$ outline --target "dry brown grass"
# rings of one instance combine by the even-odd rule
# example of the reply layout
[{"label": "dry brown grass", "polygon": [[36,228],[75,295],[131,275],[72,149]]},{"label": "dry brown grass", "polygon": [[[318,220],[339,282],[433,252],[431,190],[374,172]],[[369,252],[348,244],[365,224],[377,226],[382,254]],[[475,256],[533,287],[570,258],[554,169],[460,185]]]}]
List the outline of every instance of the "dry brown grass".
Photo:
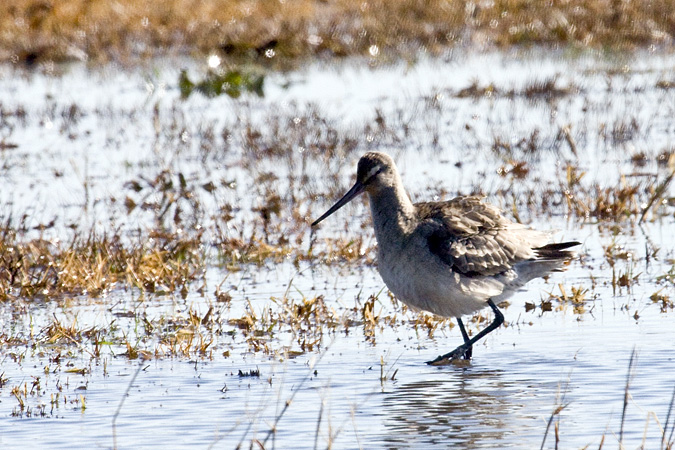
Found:
[{"label": "dry brown grass", "polygon": [[[83,295],[98,297],[111,290],[132,287],[147,293],[179,293],[183,296],[187,295],[189,287],[200,275],[204,266],[212,260],[204,252],[201,234],[190,236],[153,230],[144,244],[124,244],[119,236],[90,236],[86,239],[77,238],[66,244],[39,239],[24,241],[17,237],[16,230],[8,226],[0,231],[0,301],[21,297],[51,299],[66,295]],[[249,264],[261,265],[270,262],[293,261],[296,266],[303,261],[321,261],[326,264],[349,263],[374,264],[374,243],[362,235],[352,239],[325,239],[319,250],[295,245],[285,241],[270,243],[254,235],[248,238],[224,238],[216,245],[220,263],[229,271],[237,271]]]},{"label": "dry brown grass", "polygon": [[17,238],[13,229],[0,230],[0,301],[18,297],[34,298],[39,297],[47,299],[66,294],[85,294],[95,298],[120,283],[125,286],[134,286],[144,291],[153,293],[159,290],[187,292],[187,285],[198,276],[202,260],[199,251],[199,242],[170,235],[153,234],[154,238],[144,245],[124,245],[116,238],[90,236],[86,239],[75,239],[69,244],[54,243],[39,239],[23,242]]},{"label": "dry brown grass", "polygon": [[[0,301],[21,298],[57,298],[63,295],[83,295],[97,297],[114,290],[133,287],[145,293],[177,293],[185,297],[209,264],[216,264],[231,272],[253,265],[288,262],[299,268],[309,262],[349,266],[374,264],[375,244],[367,221],[357,218],[364,232],[355,233],[351,230],[335,235],[311,229],[308,223],[347,189],[338,179],[345,161],[336,155],[352,153],[351,135],[342,132],[319,112],[315,111],[307,115],[273,115],[261,125],[243,124],[246,145],[241,167],[255,183],[257,200],[249,206],[251,215],[239,214],[236,200],[219,203],[215,211],[204,209],[206,195],[220,198],[218,193],[229,189],[228,184],[211,180],[207,190],[202,180],[163,170],[155,177],[140,177],[127,183],[126,205],[131,223],[143,223],[142,238],[129,236],[130,230],[108,230],[106,234],[95,234],[89,229],[72,229],[79,237],[65,243],[27,237],[36,235],[18,220],[0,224]],[[557,181],[542,187],[533,155],[566,145],[564,137],[544,134],[535,129],[516,143],[495,136],[493,149],[503,162],[498,172],[509,184],[507,189],[495,193],[513,207],[514,215],[568,214],[573,220],[625,225],[635,224],[642,218],[652,222],[673,214],[665,194],[673,171],[666,177],[664,168],[673,153],[670,147],[642,154],[639,160],[658,164],[662,174],[655,177],[623,176],[611,185],[594,181],[579,167],[571,163],[558,173]],[[378,117],[385,135],[398,126],[395,119]],[[320,167],[329,179],[323,186],[312,173]],[[274,165],[288,168],[287,175],[279,176],[269,170]],[[219,301],[227,302],[227,292],[218,292]],[[599,137],[610,141],[611,137],[599,129]],[[307,146],[303,154],[289,150]],[[296,123],[287,117],[296,118],[301,125],[283,125]],[[362,136],[373,125],[366,123]]]},{"label": "dry brown grass", "polygon": [[225,55],[281,61],[316,55],[369,55],[414,57],[420,50],[434,53],[457,44],[469,44],[505,46],[525,44],[554,44],[619,48],[672,43],[675,32],[675,10],[672,0],[657,0],[646,2],[611,0],[556,0],[549,2],[525,0],[505,0],[489,2],[431,0],[373,0],[365,2],[360,0],[280,0],[274,1],[252,0],[217,1],[171,0],[160,2],[121,0],[115,2],[76,0],[6,0],[0,6],[0,59],[28,62],[82,58],[99,61],[111,60],[124,61],[165,53],[202,53],[218,51]]}]

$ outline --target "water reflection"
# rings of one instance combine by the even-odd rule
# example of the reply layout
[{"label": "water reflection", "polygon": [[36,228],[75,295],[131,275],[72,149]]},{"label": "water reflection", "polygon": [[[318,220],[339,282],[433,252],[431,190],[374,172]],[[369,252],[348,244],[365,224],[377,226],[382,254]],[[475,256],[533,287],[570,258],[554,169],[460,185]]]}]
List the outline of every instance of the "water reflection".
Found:
[{"label": "water reflection", "polygon": [[469,367],[432,374],[435,378],[400,385],[383,400],[384,424],[386,429],[385,446],[390,449],[407,448],[427,448],[436,446],[473,449],[512,446],[519,441],[518,435],[536,422],[532,416],[527,417],[522,414],[524,396],[528,395],[529,384],[503,380],[502,371]]}]

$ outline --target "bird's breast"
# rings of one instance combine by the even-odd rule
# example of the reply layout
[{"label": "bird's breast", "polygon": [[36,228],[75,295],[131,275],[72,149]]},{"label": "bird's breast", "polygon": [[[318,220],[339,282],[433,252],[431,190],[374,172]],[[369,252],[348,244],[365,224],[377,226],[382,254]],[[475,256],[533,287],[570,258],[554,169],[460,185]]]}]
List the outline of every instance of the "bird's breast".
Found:
[{"label": "bird's breast", "polygon": [[464,276],[456,272],[431,252],[424,237],[419,234],[400,235],[396,240],[378,241],[378,269],[383,280],[391,292],[400,300],[409,306],[445,317],[457,317],[474,312],[484,307],[488,298],[501,293],[502,284],[493,279],[476,279]]}]

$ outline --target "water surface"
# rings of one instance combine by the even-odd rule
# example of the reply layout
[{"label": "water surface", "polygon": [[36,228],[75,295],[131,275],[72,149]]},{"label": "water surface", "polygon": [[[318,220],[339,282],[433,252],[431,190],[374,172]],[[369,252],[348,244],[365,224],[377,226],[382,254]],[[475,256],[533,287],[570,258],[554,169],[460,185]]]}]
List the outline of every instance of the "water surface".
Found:
[{"label": "water surface", "polygon": [[[581,240],[583,257],[563,273],[532,282],[504,308],[507,324],[476,346],[471,364],[431,368],[423,363],[455,347],[462,338],[448,320],[430,334],[418,315],[391,302],[369,258],[340,264],[269,262],[231,272],[214,257],[199,286],[192,286],[184,299],[179,293],[152,295],[121,287],[94,299],[84,295],[49,301],[18,299],[0,304],[0,328],[6,336],[26,339],[30,344],[0,346],[0,445],[5,448],[232,448],[259,440],[267,448],[539,448],[553,414],[562,448],[617,446],[622,421],[625,447],[659,448],[675,382],[673,309],[650,298],[657,291],[672,298],[672,281],[658,279],[673,267],[673,205],[666,200],[656,218],[637,228],[634,219],[600,221],[568,214],[563,198],[569,164],[584,173],[583,184],[613,187],[643,179],[646,187],[664,180],[670,169],[657,158],[675,148],[675,95],[658,83],[673,78],[675,59],[670,55],[642,53],[628,58],[534,54],[465,55],[371,69],[351,60],[339,67],[311,66],[300,72],[267,75],[264,97],[208,98],[195,94],[182,101],[177,85],[179,68],[163,65],[131,72],[65,67],[59,76],[20,73],[4,66],[1,76],[4,141],[17,146],[0,151],[0,210],[3,220],[24,218],[24,237],[68,241],[76,230],[118,231],[130,241],[157,218],[151,211],[124,208],[125,196],[138,200],[128,182],[151,179],[162,170],[182,173],[189,184],[216,182],[216,194],[202,193],[194,219],[209,232],[222,220],[220,206],[235,205],[228,232],[247,236],[260,225],[255,211],[271,191],[295,197],[306,217],[315,217],[336,199],[325,194],[349,187],[358,155],[369,149],[382,149],[394,155],[413,200],[449,198],[457,193],[483,192],[492,201],[537,228],[558,230],[554,238]],[[145,339],[145,320],[177,334],[194,311],[202,318],[211,307],[219,323],[199,333],[214,340],[208,353],[131,360],[119,341],[103,347],[101,357],[92,357],[92,347],[35,339],[55,318],[83,329],[101,327],[151,353],[166,351],[168,344]],[[259,338],[271,351],[256,351],[252,339],[231,321],[252,312],[260,319],[319,295],[337,320],[335,325],[294,330],[282,324]],[[312,234],[303,230],[298,247],[322,246],[324,238],[364,236],[366,248],[374,244],[365,203],[354,202]],[[355,148],[326,163],[311,148],[325,141],[319,130],[353,139]],[[261,133],[257,141],[287,147],[283,156],[255,159],[248,129]],[[566,92],[553,98],[524,96],[527,85],[550,80]],[[358,312],[372,294],[380,322],[368,329]],[[562,298],[560,284],[568,295],[573,287],[587,290],[582,310]],[[637,354],[626,414],[621,418],[632,351]],[[524,161],[530,172],[522,179],[498,171]],[[497,88],[474,96],[459,93],[472,85]],[[214,292],[219,285],[232,295],[230,303],[217,302]],[[292,226],[289,216],[280,213],[279,235]],[[615,278],[625,273],[635,280],[630,286],[617,286]],[[20,409],[13,388],[26,392],[26,408]],[[559,132],[567,126],[576,145],[575,152]],[[550,209],[541,210],[542,195],[553,189]],[[609,263],[607,248],[630,255]],[[543,448],[556,447],[552,424]],[[185,63],[195,75],[203,71],[197,62]],[[300,337],[317,343],[302,350]],[[550,312],[541,309],[552,295]],[[471,322],[472,333],[484,325]],[[671,185],[663,198],[674,197]]]}]

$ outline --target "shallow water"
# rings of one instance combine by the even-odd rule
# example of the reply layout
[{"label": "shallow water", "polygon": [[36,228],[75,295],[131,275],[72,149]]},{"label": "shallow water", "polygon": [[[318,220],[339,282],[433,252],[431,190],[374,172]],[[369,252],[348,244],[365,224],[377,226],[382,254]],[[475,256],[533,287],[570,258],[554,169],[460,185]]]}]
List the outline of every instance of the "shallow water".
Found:
[{"label": "shallow water", "polygon": [[[565,162],[572,161],[586,173],[584,181],[614,186],[624,178],[640,176],[659,181],[668,170],[656,163],[656,155],[675,146],[675,95],[656,84],[675,73],[674,56],[644,53],[632,58],[525,54],[454,55],[445,61],[421,61],[412,65],[370,69],[351,61],[340,67],[312,66],[303,71],[267,76],[264,98],[208,99],[195,95],[181,101],[175,84],[179,68],[97,72],[75,65],[57,77],[19,73],[5,67],[0,78],[3,111],[26,110],[25,119],[9,116],[2,128],[6,140],[19,146],[1,151],[0,202],[3,220],[27,214],[26,235],[68,241],[71,223],[103,229],[120,228],[132,235],[134,228],[152,225],[152,214],[125,211],[121,197],[131,194],[125,183],[167,167],[183,172],[188,180],[230,180],[232,188],[202,198],[204,228],[217,221],[215,208],[226,201],[237,205],[235,227],[245,228],[265,189],[239,161],[247,151],[240,133],[214,141],[227,149],[203,150],[207,128],[237,130],[237,123],[270,123],[273,111],[290,116],[314,109],[354,136],[381,110],[389,126],[356,137],[359,150],[334,163],[339,178],[322,179],[321,164],[312,160],[306,190],[325,194],[324,184],[349,185],[360,149],[382,148],[394,154],[414,200],[443,197],[480,188],[494,203],[510,208],[510,195],[517,198],[521,217],[538,228],[559,230],[555,238],[581,240],[583,257],[563,273],[532,282],[503,309],[508,323],[476,346],[471,364],[431,368],[423,362],[455,347],[461,338],[456,327],[443,322],[431,337],[415,315],[390,301],[373,266],[271,263],[231,273],[215,263],[206,270],[204,294],[195,287],[186,295],[145,296],[133,289],[107,291],[102,298],[77,297],[51,301],[18,301],[0,304],[0,328],[9,337],[40,333],[55,317],[83,328],[116,326],[132,343],[143,339],[141,316],[156,324],[184,323],[191,310],[202,316],[213,306],[221,319],[209,357],[179,356],[131,361],[118,343],[105,347],[101,358],[91,358],[91,349],[59,343],[60,360],[48,344],[0,347],[0,374],[7,380],[0,388],[0,445],[4,448],[232,448],[258,439],[267,448],[539,448],[549,419],[558,406],[565,406],[556,417],[561,448],[617,445],[622,422],[625,448],[659,448],[675,382],[673,310],[649,299],[657,290],[672,297],[672,283],[656,281],[673,266],[673,205],[663,205],[663,217],[640,228],[621,222],[615,228],[566,216],[562,207],[542,214],[519,197],[562,181]],[[252,309],[259,317],[282,308],[284,296],[293,304],[319,294],[343,324],[322,330],[319,350],[298,352],[298,336],[282,326],[269,338],[273,356],[253,351],[246,336],[228,321]],[[455,93],[473,83],[518,91],[528,81],[551,79],[574,92],[552,101],[500,96],[460,99]],[[345,208],[318,230],[313,238],[365,234],[372,243],[371,230],[359,228],[368,211],[361,202]],[[630,259],[617,259],[614,271],[638,276],[630,287],[614,287],[604,248],[613,244],[630,252]],[[572,286],[588,289],[582,313],[569,302],[552,301],[553,310],[544,312],[538,305],[560,291],[559,282],[569,295]],[[275,159],[259,161],[259,173],[272,168],[279,177],[269,187],[284,192],[298,159],[284,165]],[[393,325],[381,323],[370,334],[354,313],[373,294],[377,313]],[[496,175],[496,169],[514,159],[525,159],[533,175],[523,181]],[[578,148],[577,155],[554,139],[561,126],[570,125]],[[516,144],[538,129],[541,151],[530,156]],[[638,353],[626,413],[621,419],[631,351]],[[313,218],[335,199],[321,197],[303,208]],[[227,305],[214,302],[213,291],[222,282],[233,297]],[[32,392],[25,399],[33,414],[20,411],[13,387]],[[514,145],[509,155],[489,150],[496,136]],[[630,156],[645,151],[648,163],[637,167]],[[153,116],[178,125],[156,130]],[[63,115],[74,103],[80,112],[74,121]],[[42,231],[30,228],[56,218],[55,226]],[[152,352],[163,344],[141,341],[138,346]],[[556,447],[552,424],[544,448]],[[239,371],[260,370],[260,376],[239,376]],[[602,139],[604,129],[615,129],[614,138]],[[67,370],[85,368],[84,375]],[[483,325],[470,324],[473,333]]]}]

